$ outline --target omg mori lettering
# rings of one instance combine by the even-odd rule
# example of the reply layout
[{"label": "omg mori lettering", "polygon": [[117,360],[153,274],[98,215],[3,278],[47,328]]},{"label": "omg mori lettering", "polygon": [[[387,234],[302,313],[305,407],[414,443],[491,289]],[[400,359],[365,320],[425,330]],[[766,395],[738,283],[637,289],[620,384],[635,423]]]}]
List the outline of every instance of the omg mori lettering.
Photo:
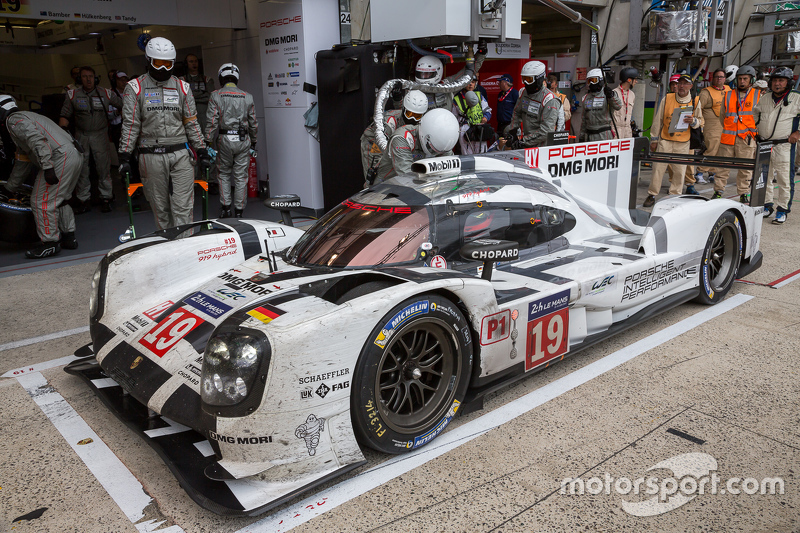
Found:
[{"label": "omg mori lettering", "polygon": [[673,259],[667,262],[650,268],[626,277],[624,283],[622,301],[631,300],[645,293],[650,292],[679,280],[688,278],[697,274],[697,266],[687,266],[686,262],[676,266]]},{"label": "omg mori lettering", "polygon": [[255,444],[272,443],[272,436],[256,436],[236,437],[219,434],[214,431],[209,431],[209,439],[230,444]]},{"label": "omg mori lettering", "polygon": [[577,174],[614,169],[619,167],[619,155],[613,155],[611,156],[599,157],[583,160],[577,160],[548,164],[548,171],[553,177],[557,177]]}]

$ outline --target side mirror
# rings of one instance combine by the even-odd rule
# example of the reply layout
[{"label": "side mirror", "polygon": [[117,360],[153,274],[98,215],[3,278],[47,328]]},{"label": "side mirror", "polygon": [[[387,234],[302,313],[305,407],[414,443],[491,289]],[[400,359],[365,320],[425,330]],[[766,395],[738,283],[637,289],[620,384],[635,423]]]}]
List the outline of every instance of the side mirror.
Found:
[{"label": "side mirror", "polygon": [[274,197],[268,198],[264,201],[264,205],[267,207],[278,210],[281,214],[281,223],[287,226],[293,227],[293,224],[290,211],[294,208],[300,208],[301,204],[300,197],[296,195],[279,195]]},{"label": "side mirror", "polygon": [[513,241],[490,239],[477,239],[467,243],[461,247],[459,252],[461,257],[468,260],[476,260],[483,261],[483,268],[482,279],[491,280],[492,270],[494,262],[513,260],[519,258],[519,244]]}]

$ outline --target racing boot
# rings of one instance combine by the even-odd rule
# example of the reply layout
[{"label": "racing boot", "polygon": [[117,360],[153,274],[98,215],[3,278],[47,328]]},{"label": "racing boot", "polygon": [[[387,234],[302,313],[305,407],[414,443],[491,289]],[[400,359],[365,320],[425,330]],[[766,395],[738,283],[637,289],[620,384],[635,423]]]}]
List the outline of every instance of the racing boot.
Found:
[{"label": "racing boot", "polygon": [[739,199],[740,203],[745,204],[749,203],[749,199],[747,194],[742,194]]},{"label": "racing boot", "polygon": [[243,218],[243,209],[235,209],[235,218]]},{"label": "racing boot", "polygon": [[83,214],[90,211],[91,207],[88,201],[83,201],[76,199],[75,203],[73,206],[73,214],[78,215]]},{"label": "racing boot", "polygon": [[690,195],[699,195],[699,192],[695,189],[694,185],[688,185],[686,189],[686,190],[685,194]]},{"label": "racing boot", "polygon": [[221,207],[220,211],[219,218],[230,218],[232,217],[231,206],[229,205],[224,205],[224,203]]},{"label": "racing boot", "polygon": [[101,205],[101,209],[100,209],[102,213],[107,213],[112,211],[111,202],[109,199],[103,199]]},{"label": "racing boot", "polygon": [[75,236],[75,232],[63,232],[61,236],[60,242],[60,246],[65,249],[70,249],[70,250],[78,248],[78,242]]},{"label": "racing boot", "polygon": [[720,199],[723,197],[722,192],[723,191],[715,191],[712,196],[711,199]]},{"label": "racing boot", "polygon": [[645,199],[643,203],[643,207],[648,208],[646,207],[651,207],[654,205],[655,201],[655,196],[651,195],[648,195],[646,199]]},{"label": "racing boot", "polygon": [[25,256],[30,259],[40,259],[55,255],[61,252],[61,248],[58,242],[41,242],[38,246],[26,251]]}]

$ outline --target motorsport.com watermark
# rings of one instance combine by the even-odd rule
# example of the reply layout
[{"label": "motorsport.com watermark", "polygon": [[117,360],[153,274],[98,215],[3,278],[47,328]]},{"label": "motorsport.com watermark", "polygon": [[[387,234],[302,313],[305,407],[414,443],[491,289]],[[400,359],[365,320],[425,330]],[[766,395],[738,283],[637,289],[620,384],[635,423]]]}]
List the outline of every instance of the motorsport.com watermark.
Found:
[{"label": "motorsport.com watermark", "polygon": [[649,468],[648,471],[659,469],[670,470],[674,476],[662,477],[656,476],[640,477],[633,480],[627,477],[613,477],[608,473],[586,479],[578,478],[564,478],[561,483],[560,494],[565,495],[609,495],[613,493],[620,495],[645,495],[654,497],[641,501],[620,501],[622,508],[628,513],[635,516],[653,516],[665,513],[681,506],[700,495],[781,495],[785,493],[785,483],[781,477],[765,477],[760,480],[750,477],[731,477],[724,480],[717,472],[717,462],[711,455],[703,453],[688,453],[669,458]]}]

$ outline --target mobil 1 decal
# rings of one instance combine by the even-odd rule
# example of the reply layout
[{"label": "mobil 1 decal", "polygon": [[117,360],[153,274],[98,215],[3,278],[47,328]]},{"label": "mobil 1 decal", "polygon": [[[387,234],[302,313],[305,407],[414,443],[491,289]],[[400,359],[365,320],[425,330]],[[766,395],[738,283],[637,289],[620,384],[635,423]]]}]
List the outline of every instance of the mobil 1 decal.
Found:
[{"label": "mobil 1 decal", "polygon": [[568,337],[569,305],[570,290],[568,289],[532,302],[528,306],[528,319],[525,370],[529,371],[542,364],[567,353],[569,349]]}]

